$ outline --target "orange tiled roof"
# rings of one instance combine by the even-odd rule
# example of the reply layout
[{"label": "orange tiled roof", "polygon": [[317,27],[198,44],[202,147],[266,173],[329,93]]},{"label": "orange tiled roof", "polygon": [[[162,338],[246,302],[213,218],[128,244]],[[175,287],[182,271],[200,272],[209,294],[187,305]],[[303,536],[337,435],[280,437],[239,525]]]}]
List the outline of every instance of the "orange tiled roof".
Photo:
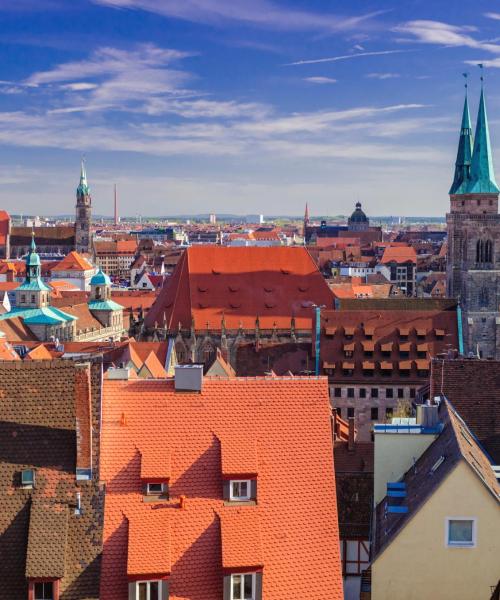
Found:
[{"label": "orange tiled roof", "polygon": [[171,555],[170,510],[166,509],[161,509],[156,510],[152,507],[141,507],[141,510],[128,515],[129,527],[127,562],[127,576],[140,578],[146,575],[166,575],[170,573],[171,568],[170,553]]},{"label": "orange tiled roof", "polygon": [[20,358],[16,351],[12,347],[10,344],[0,337],[0,360],[10,360],[8,361],[16,360],[20,360]]},{"label": "orange tiled roof", "polygon": [[257,315],[262,329],[290,329],[292,316],[297,329],[310,329],[313,315],[312,304],[323,305],[332,308],[334,296],[306,249],[302,247],[224,247],[212,245],[190,247],[184,252],[169,282],[165,285],[146,317],[146,325],[153,329],[157,324],[176,331],[180,322],[184,329],[189,329],[194,318],[195,329],[206,331],[208,325],[211,330],[220,330],[223,317],[228,329],[237,330],[240,326],[244,329],[254,329]]},{"label": "orange tiled roof", "polygon": [[78,253],[76,251],[72,251],[64,257],[61,261],[51,268],[51,271],[83,271],[92,270],[93,266],[83,257]]},{"label": "orange tiled roof", "polygon": [[164,447],[159,448],[145,444],[141,446],[141,479],[146,480],[153,480],[158,479],[165,480],[170,478],[171,466],[171,449]]},{"label": "orange tiled roof", "polygon": [[260,523],[257,511],[253,507],[241,508],[230,507],[223,510],[220,515],[222,548],[222,569],[232,570],[243,568],[262,568],[264,564],[264,556],[262,550],[260,528]]},{"label": "orange tiled roof", "polygon": [[31,350],[26,354],[25,359],[32,360],[50,360],[54,357],[42,343]]},{"label": "orange tiled roof", "polygon": [[149,375],[153,378],[163,378],[167,376],[167,374],[164,368],[153,351],[151,351],[144,362],[139,372],[139,376],[145,375]]},{"label": "orange tiled roof", "polygon": [[404,263],[409,261],[415,263],[417,262],[417,255],[415,249],[411,246],[392,246],[392,245],[385,248],[381,261],[384,264],[392,262],[400,263]]},{"label": "orange tiled roof", "polygon": [[225,478],[232,476],[246,476],[248,477],[257,475],[258,471],[257,462],[257,454],[255,440],[247,438],[242,431],[242,435],[238,439],[231,438],[221,439],[222,474]]},{"label": "orange tiled roof", "polygon": [[[229,550],[229,538],[222,535],[221,522],[236,506],[224,506],[221,447],[225,439],[236,443],[243,434],[256,443],[259,459],[265,467],[258,475],[257,505],[248,507],[259,518],[263,567],[263,597],[270,600],[293,597],[320,600],[341,600],[342,590],[335,491],[332,463],[333,452],[330,419],[331,412],[326,378],[275,378],[206,378],[201,393],[175,392],[173,380],[104,380],[102,418],[101,479],[106,482],[106,494],[100,600],[121,600],[127,597],[129,535],[136,524],[149,535],[154,528],[149,525],[149,513],[167,513],[171,519],[171,574],[169,578],[170,600],[221,600],[223,592],[222,553]],[[169,490],[170,500],[151,505],[143,501],[140,444],[147,443],[147,449],[162,452],[166,442],[172,450]],[[138,571],[165,568],[157,563],[156,549],[151,564],[146,564],[149,550],[145,552],[142,545]],[[297,481],[307,482],[308,502],[297,502]],[[185,496],[184,508],[180,507],[180,495]]]}]

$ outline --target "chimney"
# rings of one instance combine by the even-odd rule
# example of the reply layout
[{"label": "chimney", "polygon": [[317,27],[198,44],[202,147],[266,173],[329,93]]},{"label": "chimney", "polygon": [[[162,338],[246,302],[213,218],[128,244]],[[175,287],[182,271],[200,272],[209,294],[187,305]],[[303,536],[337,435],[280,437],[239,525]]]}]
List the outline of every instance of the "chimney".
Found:
[{"label": "chimney", "polygon": [[354,452],[355,448],[355,418],[353,417],[349,417],[348,420],[348,451],[353,452]]},{"label": "chimney", "polygon": [[439,421],[438,410],[438,405],[423,404],[417,406],[417,416],[416,420],[417,424],[425,428],[434,428],[438,425]]},{"label": "chimney", "polygon": [[188,365],[175,365],[175,391],[187,391],[200,392],[202,391],[203,377],[203,364],[192,364]]}]

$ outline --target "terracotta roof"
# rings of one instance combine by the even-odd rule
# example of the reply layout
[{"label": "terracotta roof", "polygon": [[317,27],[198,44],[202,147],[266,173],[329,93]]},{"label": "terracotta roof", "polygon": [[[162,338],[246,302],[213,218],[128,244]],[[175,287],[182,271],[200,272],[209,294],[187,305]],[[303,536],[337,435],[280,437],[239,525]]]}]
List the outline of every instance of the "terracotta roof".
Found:
[{"label": "terracotta roof", "polygon": [[60,309],[69,314],[77,317],[76,326],[77,332],[81,332],[87,329],[90,330],[98,330],[103,328],[102,324],[91,312],[87,303],[82,303],[69,306],[61,306]]},{"label": "terracotta roof", "polygon": [[20,357],[14,349],[10,344],[0,337],[0,360],[21,360]]},{"label": "terracotta roof", "polygon": [[75,251],[71,251],[59,262],[50,269],[53,271],[85,271],[92,270],[93,266],[84,258],[80,254]]},{"label": "terracotta roof", "polygon": [[[290,378],[218,379],[206,377],[201,393],[175,392],[173,380],[105,380],[102,413],[101,479],[106,482],[105,527],[100,600],[119,600],[127,596],[128,522],[148,522],[142,495],[140,444],[146,441],[149,449],[163,449],[167,440],[172,453],[169,499],[151,512],[166,511],[172,518],[170,600],[219,600],[222,596],[223,572],[220,557],[224,551],[220,520],[239,507],[224,506],[221,447],[225,439],[236,442],[244,431],[246,437],[255,441],[259,458],[266,467],[258,475],[257,505],[248,507],[258,516],[264,565],[263,593],[266,600],[276,600],[290,596],[326,600],[342,599],[342,588],[335,495],[332,462],[333,455],[328,388],[326,378]],[[284,490],[296,490],[297,481],[307,481],[309,502],[297,502],[296,493],[286,494]],[[180,508],[180,495],[185,496],[184,508]]]},{"label": "terracotta roof", "polygon": [[260,568],[264,566],[264,555],[262,551],[259,516],[257,511],[252,507],[246,508],[234,508],[223,510],[220,515],[222,555],[222,569],[232,570],[254,568]]},{"label": "terracotta roof", "polygon": [[190,329],[193,317],[196,330],[206,331],[207,325],[212,330],[220,330],[223,317],[228,329],[237,330],[240,326],[244,329],[255,329],[257,316],[263,329],[290,329],[292,316],[297,329],[310,329],[312,321],[312,303],[333,308],[333,294],[305,248],[296,247],[225,247],[213,246],[190,246],[182,256],[172,276],[164,286],[153,306],[146,316],[146,326],[153,329],[157,324],[176,332],[179,322],[184,329]]},{"label": "terracotta roof", "polygon": [[163,378],[168,376],[164,368],[153,351],[151,351],[142,365],[138,373],[139,377]]},{"label": "terracotta roof", "polygon": [[[82,481],[77,488],[75,478],[78,405],[90,398],[81,395],[76,383],[78,373],[89,370],[88,365],[76,366],[71,360],[52,361],[0,362],[0,453],[1,459],[0,480],[0,575],[2,582],[2,596],[10,598],[27,598],[27,576],[62,577],[61,590],[78,589],[78,598],[98,599],[99,559],[102,548],[102,496],[97,475],[89,481]],[[96,364],[91,370],[91,412],[92,426],[99,429],[100,365]],[[21,469],[35,469],[35,486],[32,490],[20,488]],[[74,515],[76,489],[81,492],[82,515]],[[96,435],[91,447],[93,458],[97,461],[98,439]]]},{"label": "terracotta roof", "polygon": [[42,343],[29,351],[24,358],[27,360],[50,360],[53,358],[51,353]]},{"label": "terracotta roof", "polygon": [[[457,318],[455,310],[389,310],[350,310],[322,311],[321,348],[321,362],[336,366],[335,380],[339,382],[356,381],[367,382],[366,370],[372,370],[368,363],[375,364],[374,375],[370,376],[370,382],[375,383],[381,376],[381,370],[390,371],[392,377],[398,380],[402,378],[411,382],[422,381],[422,371],[427,370],[429,359],[458,346]],[[340,366],[346,361],[345,349],[353,352],[353,357],[346,360],[354,364],[352,376],[342,372]],[[418,338],[418,330],[425,331],[425,339]],[[401,375],[400,370],[407,371],[410,362],[409,374]],[[426,357],[421,359],[424,346],[426,346]],[[357,300],[362,306],[365,300]],[[345,334],[353,336],[346,340]],[[371,352],[368,357],[365,352]]]},{"label": "terracotta roof", "polygon": [[134,240],[119,240],[115,241],[94,241],[94,250],[97,255],[115,254],[132,255],[136,254],[137,248],[137,242]]},{"label": "terracotta roof", "polygon": [[[171,570],[171,527],[170,510],[143,506],[141,510],[132,512],[128,517],[129,527],[127,561],[127,576],[139,578],[148,575],[168,575]],[[109,574],[104,573],[104,577],[109,576]]]},{"label": "terracotta roof", "polygon": [[51,227],[43,226],[36,227],[12,226],[11,231],[11,245],[23,245],[28,246],[31,241],[33,231],[35,234],[36,242],[39,247],[52,244],[57,245],[65,245],[67,246],[74,245],[75,233],[74,225],[65,226],[65,225]]},{"label": "terracotta roof", "polygon": [[454,359],[456,360],[433,360],[431,366],[431,384],[430,397],[438,396],[443,392],[465,421],[496,464],[500,464],[500,404],[499,400],[500,378],[500,361],[482,360]]},{"label": "terracotta roof", "polygon": [[11,318],[0,320],[0,332],[4,334],[7,341],[12,342],[19,342],[31,340],[36,342],[37,338],[34,333],[30,330],[21,317],[11,317]]},{"label": "terracotta roof", "polygon": [[152,480],[157,479],[166,480],[170,478],[171,468],[171,449],[166,447],[158,448],[143,442],[140,447],[141,457],[141,479],[146,480]]},{"label": "terracotta roof", "polygon": [[408,262],[417,263],[417,255],[415,249],[411,246],[390,246],[385,248],[384,253],[381,260],[381,263],[386,264],[391,262],[402,263]]},{"label": "terracotta roof", "polygon": [[221,451],[222,473],[223,477],[227,478],[239,476],[244,476],[249,477],[258,475],[257,454],[255,440],[247,438],[242,431],[242,437],[235,439],[230,437],[221,440]]}]

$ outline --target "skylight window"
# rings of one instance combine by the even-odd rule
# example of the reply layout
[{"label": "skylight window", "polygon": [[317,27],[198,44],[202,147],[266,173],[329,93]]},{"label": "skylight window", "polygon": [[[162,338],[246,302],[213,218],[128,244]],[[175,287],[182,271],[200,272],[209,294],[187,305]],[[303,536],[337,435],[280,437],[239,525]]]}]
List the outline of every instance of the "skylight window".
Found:
[{"label": "skylight window", "polygon": [[230,480],[230,500],[239,501],[245,501],[250,500],[251,496],[251,480]]},{"label": "skylight window", "polygon": [[35,484],[35,470],[33,469],[26,469],[21,472],[21,483],[22,487],[27,488],[33,488]]},{"label": "skylight window", "polygon": [[441,466],[445,459],[445,457],[443,454],[434,464],[431,469],[431,474],[434,474],[440,466]]}]

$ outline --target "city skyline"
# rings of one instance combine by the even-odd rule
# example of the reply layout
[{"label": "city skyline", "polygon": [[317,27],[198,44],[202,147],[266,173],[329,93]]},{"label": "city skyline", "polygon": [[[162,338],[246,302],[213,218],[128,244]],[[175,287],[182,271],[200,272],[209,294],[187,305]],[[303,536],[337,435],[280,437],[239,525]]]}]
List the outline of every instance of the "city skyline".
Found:
[{"label": "city skyline", "polygon": [[100,0],[65,3],[55,0],[38,3],[25,0],[14,7],[1,5],[3,23],[4,76],[0,85],[0,191],[3,206],[12,213],[53,214],[72,213],[81,155],[86,157],[95,214],[112,215],[114,183],[118,184],[120,213],[150,215],[217,213],[302,214],[306,201],[312,214],[349,214],[358,199],[369,215],[444,215],[447,210],[463,101],[462,72],[469,72],[469,96],[474,123],[480,90],[478,61],[485,65],[486,90],[494,159],[500,139],[500,45],[495,38],[500,13],[492,13],[488,2],[478,2],[473,15],[464,3],[456,3],[452,15],[443,1],[430,7],[419,1],[411,10],[386,3],[353,3],[347,15],[340,5],[325,11],[324,2],[233,2],[231,6],[208,0],[184,2],[137,0]]}]

